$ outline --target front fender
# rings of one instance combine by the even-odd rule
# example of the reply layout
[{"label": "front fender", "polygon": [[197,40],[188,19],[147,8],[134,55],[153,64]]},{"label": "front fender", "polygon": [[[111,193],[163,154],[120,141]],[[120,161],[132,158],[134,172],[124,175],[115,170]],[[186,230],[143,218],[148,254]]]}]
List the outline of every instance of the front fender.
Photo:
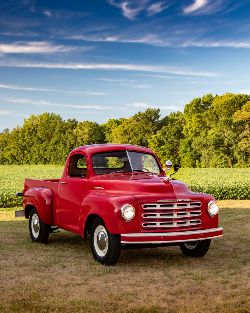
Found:
[{"label": "front fender", "polygon": [[51,190],[47,188],[43,187],[33,187],[35,188],[31,188],[25,192],[24,197],[23,203],[25,210],[25,215],[27,219],[29,214],[28,210],[29,206],[34,206],[36,209],[42,222],[46,224],[51,225],[53,224],[53,205],[52,203],[53,195]]},{"label": "front fender", "polygon": [[[132,205],[137,209],[137,204],[136,200],[133,196],[111,197],[108,196],[104,193],[94,194],[94,193],[87,196],[84,200],[80,217],[80,227],[83,231],[87,220],[90,215],[97,215],[103,220],[108,231],[113,234],[120,234],[126,232],[132,232],[138,230],[138,217],[136,217],[130,222],[125,222],[121,216],[120,209],[123,205],[128,203]],[[137,215],[139,215],[139,210],[137,210]]]}]

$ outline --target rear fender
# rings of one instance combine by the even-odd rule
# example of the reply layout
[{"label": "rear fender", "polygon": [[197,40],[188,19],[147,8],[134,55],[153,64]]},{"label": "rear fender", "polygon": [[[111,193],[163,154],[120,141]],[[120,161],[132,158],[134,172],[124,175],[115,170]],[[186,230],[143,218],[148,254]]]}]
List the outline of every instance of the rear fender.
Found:
[{"label": "rear fender", "polygon": [[42,187],[35,187],[26,191],[24,195],[24,199],[23,202],[25,210],[25,215],[27,219],[29,214],[29,209],[31,206],[36,208],[37,211],[42,222],[46,224],[51,225],[53,224],[53,202],[52,204],[53,196],[52,192],[50,189]]}]

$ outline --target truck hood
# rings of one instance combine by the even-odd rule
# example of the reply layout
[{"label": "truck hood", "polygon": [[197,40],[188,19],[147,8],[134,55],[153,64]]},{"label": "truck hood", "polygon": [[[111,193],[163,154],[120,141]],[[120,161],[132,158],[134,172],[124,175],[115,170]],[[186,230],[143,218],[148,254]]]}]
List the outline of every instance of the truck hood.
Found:
[{"label": "truck hood", "polygon": [[186,198],[192,196],[198,195],[191,192],[185,184],[177,180],[169,180],[165,177],[160,177],[147,173],[116,173],[112,174],[96,176],[92,178],[92,189],[108,193],[111,196],[132,195],[138,199],[138,200],[143,197],[143,199],[147,198],[162,199],[169,199]]}]

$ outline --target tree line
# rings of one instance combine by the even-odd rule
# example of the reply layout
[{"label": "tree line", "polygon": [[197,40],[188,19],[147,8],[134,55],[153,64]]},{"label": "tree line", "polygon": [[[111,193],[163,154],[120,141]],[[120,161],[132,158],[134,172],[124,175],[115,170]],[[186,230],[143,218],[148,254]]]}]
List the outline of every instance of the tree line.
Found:
[{"label": "tree line", "polygon": [[0,164],[63,164],[68,153],[77,146],[98,143],[129,143],[148,147],[155,151],[163,162],[169,159],[183,167],[249,167],[250,163],[250,99],[248,95],[227,93],[219,96],[208,94],[202,97],[193,99],[190,103],[186,104],[183,112],[174,112],[162,118],[160,114],[160,110],[151,108],[127,118],[110,119],[102,125],[92,121],[78,121],[74,119],[63,120],[60,115],[53,113],[45,113],[38,115],[32,115],[24,121],[23,125],[17,127],[12,130],[6,129],[0,133]]}]

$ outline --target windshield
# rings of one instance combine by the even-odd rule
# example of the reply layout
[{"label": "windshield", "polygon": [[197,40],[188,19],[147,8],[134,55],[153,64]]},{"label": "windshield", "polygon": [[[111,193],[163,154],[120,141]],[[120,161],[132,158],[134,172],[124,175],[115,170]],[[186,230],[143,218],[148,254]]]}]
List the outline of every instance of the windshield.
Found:
[{"label": "windshield", "polygon": [[158,174],[160,173],[160,169],[156,160],[153,155],[141,152],[127,151],[124,150],[120,151],[115,151],[102,153],[98,153],[93,155],[92,160],[93,167],[95,174],[108,174],[116,172],[141,172]]}]

